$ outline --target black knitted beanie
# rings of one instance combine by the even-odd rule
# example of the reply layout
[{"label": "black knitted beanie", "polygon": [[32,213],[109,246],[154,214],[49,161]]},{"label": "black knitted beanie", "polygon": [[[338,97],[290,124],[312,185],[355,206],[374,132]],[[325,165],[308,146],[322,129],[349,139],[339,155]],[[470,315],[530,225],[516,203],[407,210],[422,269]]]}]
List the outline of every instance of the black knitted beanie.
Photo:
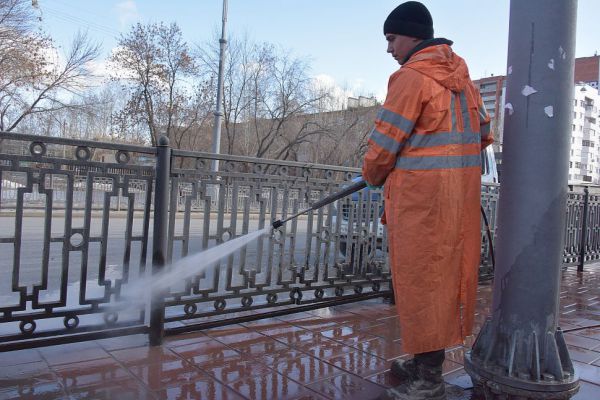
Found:
[{"label": "black knitted beanie", "polygon": [[384,34],[397,34],[422,39],[433,39],[433,23],[431,15],[426,7],[422,3],[415,1],[409,1],[398,5],[389,15],[385,21],[384,26]]}]

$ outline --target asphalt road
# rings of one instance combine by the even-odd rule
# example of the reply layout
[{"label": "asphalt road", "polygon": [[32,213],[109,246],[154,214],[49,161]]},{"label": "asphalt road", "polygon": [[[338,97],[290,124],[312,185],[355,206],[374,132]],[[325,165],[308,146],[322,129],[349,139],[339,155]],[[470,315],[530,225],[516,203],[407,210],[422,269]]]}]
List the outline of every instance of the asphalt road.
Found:
[{"label": "asphalt road", "polygon": [[[99,241],[92,241],[89,245],[87,257],[88,261],[87,272],[83,277],[82,259],[83,251],[68,251],[69,263],[68,273],[69,303],[77,303],[77,296],[72,293],[80,290],[79,281],[87,281],[87,298],[99,296],[103,293],[103,286],[98,284],[99,270],[101,255],[106,256],[106,267],[105,278],[114,280],[123,277],[123,267],[126,248],[125,233],[128,220],[121,215],[111,219],[108,228],[107,252],[103,252]],[[41,260],[43,256],[44,218],[39,215],[23,217],[18,286],[27,286],[29,294],[33,285],[40,285],[42,278]],[[0,282],[0,307],[16,302],[18,297],[11,289],[13,270],[14,247],[12,243],[0,243],[0,276],[4,277]],[[48,282],[48,289],[42,292],[42,298],[51,301],[58,298],[63,260],[62,241],[51,243],[49,255]],[[302,264],[305,257],[307,224],[305,219],[299,219],[298,223],[294,255],[295,263]],[[198,254],[202,249],[203,227],[201,218],[191,222],[188,255]],[[130,275],[132,282],[138,276],[141,262],[141,243],[137,241],[131,244]],[[15,228],[14,215],[0,216],[0,238],[14,237]],[[53,219],[51,230],[51,238],[61,238],[64,234],[64,218],[57,214]],[[92,216],[90,237],[101,238],[102,220],[100,216]],[[249,265],[256,265],[258,242],[248,244],[246,251],[246,259]],[[151,220],[145,267],[150,269],[152,254],[152,222]],[[143,228],[141,218],[134,220],[132,231],[133,236],[142,236]],[[182,242],[178,239],[173,246],[174,262],[181,257]],[[176,218],[175,235],[181,235],[183,231],[183,218]],[[84,222],[82,217],[73,217],[72,228],[83,228]],[[203,280],[208,286],[212,281],[214,270],[210,268]],[[221,270],[221,284],[224,284],[227,272],[226,259]],[[250,219],[249,233],[258,229],[258,220]],[[211,235],[216,231],[216,220],[211,220]],[[241,232],[242,220],[237,221],[237,231]],[[289,241],[286,241],[286,252],[289,252]],[[263,245],[265,249],[269,240],[264,240]],[[234,262],[235,266],[239,258],[239,251]],[[215,241],[211,239],[209,247],[213,246]],[[239,274],[234,273],[234,277],[239,278]],[[267,264],[264,256],[263,265]],[[226,228],[230,224],[225,222]],[[288,253],[285,260],[289,260]],[[81,239],[75,236],[74,240]]]}]

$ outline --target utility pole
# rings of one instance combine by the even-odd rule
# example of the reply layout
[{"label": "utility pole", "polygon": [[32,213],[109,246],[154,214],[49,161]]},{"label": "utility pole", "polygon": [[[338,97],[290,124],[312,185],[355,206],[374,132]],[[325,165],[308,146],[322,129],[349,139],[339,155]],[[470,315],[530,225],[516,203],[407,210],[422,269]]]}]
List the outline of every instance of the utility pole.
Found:
[{"label": "utility pole", "polygon": [[[223,83],[223,76],[225,52],[227,43],[226,36],[226,28],[228,3],[227,0],[223,0],[222,19],[222,33],[219,41],[220,45],[219,67],[218,72],[217,91],[216,106],[214,114],[215,117],[213,131],[212,151],[215,155],[220,153],[221,129],[222,118],[223,114],[222,109]],[[219,160],[213,160],[212,171],[218,171],[219,167]]]},{"label": "utility pole", "polygon": [[570,399],[578,390],[578,382],[562,332],[558,325],[560,284],[567,190],[572,112],[574,61],[577,0],[511,0],[510,12],[506,107],[504,126],[503,171],[499,202],[497,261],[494,280],[492,314],[482,328],[472,349],[465,356],[465,368],[478,388],[484,392],[486,399]]}]

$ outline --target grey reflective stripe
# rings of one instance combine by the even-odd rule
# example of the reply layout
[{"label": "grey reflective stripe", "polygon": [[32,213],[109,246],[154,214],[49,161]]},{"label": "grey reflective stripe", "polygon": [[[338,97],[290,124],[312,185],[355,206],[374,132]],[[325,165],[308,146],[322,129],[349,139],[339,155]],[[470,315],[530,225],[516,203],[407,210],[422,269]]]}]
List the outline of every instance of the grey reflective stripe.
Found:
[{"label": "grey reflective stripe", "polygon": [[413,134],[408,140],[407,142],[411,147],[422,148],[454,144],[477,144],[481,142],[481,136],[479,133],[465,132],[439,132],[441,133],[425,134]]},{"label": "grey reflective stripe", "polygon": [[456,131],[457,130],[456,121],[456,117],[455,98],[456,96],[454,92],[451,92],[451,97],[450,108],[452,120],[452,124],[451,129],[452,131]]},{"label": "grey reflective stripe", "polygon": [[471,119],[467,103],[465,92],[463,91],[464,92],[460,92],[460,100],[462,116],[463,124],[463,128],[464,132],[472,132],[471,126]]},{"label": "grey reflective stripe", "polygon": [[480,128],[481,136],[485,138],[490,134],[490,125],[492,125],[488,122],[480,126]]},{"label": "grey reflective stripe", "polygon": [[457,169],[471,167],[480,167],[481,163],[481,157],[480,153],[475,155],[455,156],[436,156],[414,157],[398,157],[396,164],[396,168],[406,170],[422,170],[445,169]]},{"label": "grey reflective stripe", "polygon": [[383,122],[386,122],[390,124],[403,131],[404,133],[409,134],[411,133],[415,123],[402,116],[398,114],[388,110],[382,107],[378,112],[377,119]]},{"label": "grey reflective stripe", "polygon": [[396,154],[401,148],[403,144],[373,128],[371,134],[370,139],[378,145],[391,153]]}]

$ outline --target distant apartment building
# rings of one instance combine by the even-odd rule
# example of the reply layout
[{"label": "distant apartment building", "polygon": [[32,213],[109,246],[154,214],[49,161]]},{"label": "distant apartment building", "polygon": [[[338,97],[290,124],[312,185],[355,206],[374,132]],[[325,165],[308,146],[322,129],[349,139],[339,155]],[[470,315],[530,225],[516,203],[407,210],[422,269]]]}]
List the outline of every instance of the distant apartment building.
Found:
[{"label": "distant apartment building", "polygon": [[491,124],[495,139],[494,149],[496,153],[501,153],[502,149],[503,135],[503,125],[504,109],[506,86],[506,76],[492,76],[474,81],[474,84],[479,88],[485,108],[492,120]]},{"label": "distant apartment building", "polygon": [[574,77],[575,83],[584,83],[596,89],[600,89],[599,85],[600,75],[600,56],[596,55],[590,57],[584,57],[575,59],[575,70]]},{"label": "distant apartment building", "polygon": [[[573,100],[573,122],[571,136],[571,149],[569,165],[569,181],[574,182],[600,184],[600,135],[599,119],[600,97],[599,93],[600,69],[600,56],[596,55],[590,57],[576,58],[575,63],[575,88]],[[499,173],[501,175],[503,133],[503,126],[506,86],[506,76],[492,76],[473,81],[479,88],[485,108],[492,119],[492,126],[496,143],[494,145]]]},{"label": "distant apartment building", "polygon": [[573,120],[571,136],[571,145],[569,165],[569,181],[575,183],[592,183],[596,184],[600,183],[600,127],[599,123],[600,115],[599,111],[600,101],[600,97],[597,87],[585,84],[576,84],[574,92],[573,109]]},{"label": "distant apartment building", "polygon": [[353,97],[349,97],[347,101],[347,107],[350,111],[350,109],[355,109],[365,107],[372,107],[377,105],[378,104],[377,100],[374,96],[368,97],[363,96],[359,96],[358,98]]}]

